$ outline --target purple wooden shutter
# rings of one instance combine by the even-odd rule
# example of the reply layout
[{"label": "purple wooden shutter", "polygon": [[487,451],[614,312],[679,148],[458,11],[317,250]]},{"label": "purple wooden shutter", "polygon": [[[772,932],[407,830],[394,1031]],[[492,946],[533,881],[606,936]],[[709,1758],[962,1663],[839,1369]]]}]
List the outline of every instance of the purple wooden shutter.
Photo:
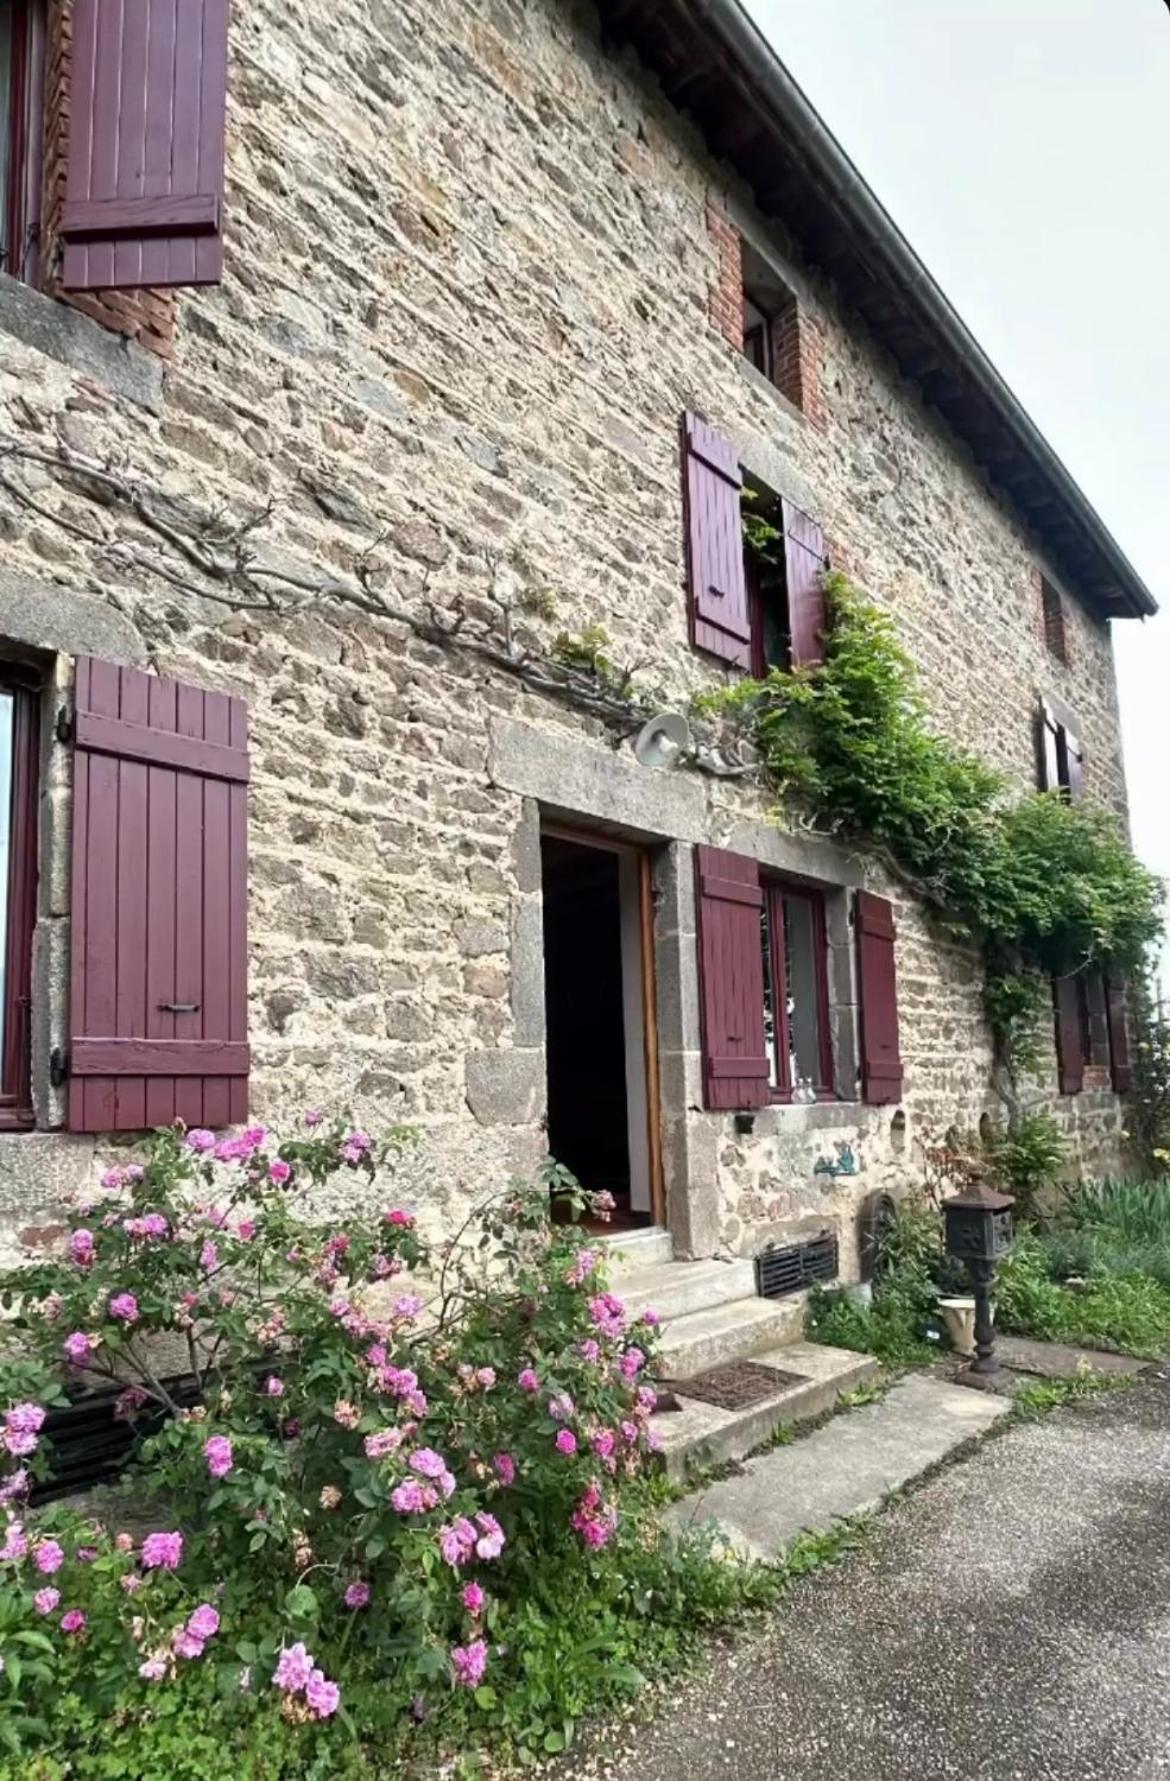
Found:
[{"label": "purple wooden shutter", "polygon": [[198,285],[218,282],[222,274],[222,215],[229,0],[74,0],[67,183],[60,230],[65,244],[63,286],[67,290]]},{"label": "purple wooden shutter", "polygon": [[1118,1094],[1128,1093],[1132,1086],[1132,1075],[1129,1044],[1125,985],[1108,974],[1105,979],[1105,992],[1113,1086]]},{"label": "purple wooden shutter", "polygon": [[859,996],[861,1012],[862,1093],[866,1103],[887,1104],[901,1100],[903,1089],[903,1069],[900,1055],[895,950],[896,931],[890,902],[867,891],[858,891],[856,902]]},{"label": "purple wooden shutter", "polygon": [[745,576],[741,508],[742,475],[734,445],[696,416],[684,413],[682,450],[691,636],[695,646],[745,669],[751,666],[750,624]]},{"label": "purple wooden shutter", "polygon": [[782,507],[785,542],[786,577],[792,665],[816,665],[824,661],[824,633],[828,622],[822,579],[825,567],[825,548],[822,530],[812,519],[785,500]]},{"label": "purple wooden shutter", "polygon": [[1082,1092],[1085,1062],[1080,983],[1077,975],[1071,974],[1053,979],[1055,1022],[1055,1033],[1060,1093],[1069,1096]]},{"label": "purple wooden shutter", "polygon": [[705,1106],[712,1109],[729,1110],[764,1106],[769,1098],[769,1076],[764,1023],[764,983],[761,923],[764,900],[757,861],[709,846],[696,849],[698,932]]},{"label": "purple wooden shutter", "polygon": [[182,1119],[190,1125],[223,1126],[247,1116],[246,910],[247,778],[246,707],[236,698],[83,656],[77,661],[72,876],[69,1128],[76,1131],[141,1130]]}]

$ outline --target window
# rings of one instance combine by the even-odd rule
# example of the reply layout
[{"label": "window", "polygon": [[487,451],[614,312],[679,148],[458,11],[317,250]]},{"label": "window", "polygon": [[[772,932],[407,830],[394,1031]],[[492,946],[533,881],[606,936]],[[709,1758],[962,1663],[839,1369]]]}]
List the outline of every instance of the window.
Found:
[{"label": "window", "polygon": [[1062,663],[1067,664],[1068,660],[1067,639],[1063,601],[1059,592],[1046,578],[1041,577],[1041,595],[1044,637],[1049,652]]},{"label": "window", "polygon": [[44,71],[44,21],[41,0],[0,0],[0,267],[11,275],[32,282],[37,275],[42,155],[42,114]]},{"label": "window", "polygon": [[746,486],[742,495],[745,526],[744,567],[750,630],[751,672],[755,678],[763,678],[771,667],[786,669],[791,666],[791,639],[783,515],[779,499],[758,488]]},{"label": "window", "polygon": [[743,353],[755,367],[759,371],[771,381],[773,377],[774,361],[774,348],[771,317],[758,303],[749,289],[745,288],[743,296],[744,329],[743,340]]},{"label": "window", "polygon": [[0,972],[0,1129],[24,1128],[32,1124],[30,1061],[31,953],[36,911],[37,860],[38,720],[39,700],[33,673],[17,666],[0,664]]},{"label": "window", "polygon": [[771,1097],[778,1100],[808,1101],[832,1096],[832,1058],[829,1040],[827,962],[823,897],[818,892],[774,882],[765,884],[761,923],[765,1037]]},{"label": "window", "polygon": [[1052,696],[1041,700],[1039,731],[1039,782],[1042,790],[1059,790],[1069,802],[1079,801],[1083,788],[1084,752],[1079,733],[1079,723],[1071,712]]}]

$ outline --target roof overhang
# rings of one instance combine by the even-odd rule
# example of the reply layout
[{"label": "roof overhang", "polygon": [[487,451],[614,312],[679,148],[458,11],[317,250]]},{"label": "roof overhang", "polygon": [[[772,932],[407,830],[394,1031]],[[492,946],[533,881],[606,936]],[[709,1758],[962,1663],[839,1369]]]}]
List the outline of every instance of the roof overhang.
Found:
[{"label": "roof overhang", "polygon": [[732,164],[751,186],[763,211],[781,220],[810,262],[831,277],[842,297],[967,446],[988,477],[1037,536],[1063,578],[1105,617],[1141,617],[1157,612],[1157,603],[1098,515],[738,0],[598,0],[606,35],[633,46],[673,104],[692,115],[714,152]]}]

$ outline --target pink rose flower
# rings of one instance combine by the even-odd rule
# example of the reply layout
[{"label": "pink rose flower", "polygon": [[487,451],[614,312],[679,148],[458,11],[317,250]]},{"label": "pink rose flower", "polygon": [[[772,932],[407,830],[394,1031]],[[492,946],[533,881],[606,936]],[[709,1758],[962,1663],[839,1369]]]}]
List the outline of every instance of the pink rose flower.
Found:
[{"label": "pink rose flower", "polygon": [[486,1391],[494,1387],[497,1381],[497,1375],[493,1368],[485,1366],[477,1369],[475,1375],[475,1379],[480,1388]]},{"label": "pink rose flower", "polygon": [[74,1634],[83,1631],[87,1623],[87,1618],[84,1612],[78,1608],[72,1608],[64,1613],[61,1618],[60,1624],[63,1631],[68,1634]]},{"label": "pink rose flower", "polygon": [[623,1352],[619,1360],[619,1371],[626,1380],[633,1380],[645,1365],[646,1357],[642,1350],[636,1347],[630,1347]]},{"label": "pink rose flower", "polygon": [[64,1549],[56,1540],[49,1538],[38,1542],[33,1550],[34,1563],[37,1570],[43,1575],[53,1575],[60,1569],[65,1557]]},{"label": "pink rose flower", "polygon": [[407,1229],[414,1227],[415,1219],[412,1214],[401,1208],[393,1208],[384,1213],[384,1221],[391,1226]]},{"label": "pink rose flower", "polygon": [[392,1310],[395,1317],[404,1321],[411,1321],[416,1318],[423,1307],[423,1299],[416,1294],[404,1294],[394,1301]]},{"label": "pink rose flower", "polygon": [[52,1613],[58,1605],[60,1600],[60,1591],[54,1587],[45,1587],[36,1592],[33,1599],[36,1612],[41,1615],[47,1615]]},{"label": "pink rose flower", "polygon": [[517,1381],[519,1388],[526,1393],[535,1393],[539,1391],[540,1385],[538,1377],[534,1370],[530,1368],[525,1368],[518,1374]]},{"label": "pink rose flower", "polygon": [[213,1272],[219,1265],[219,1255],[217,1245],[209,1238],[203,1244],[200,1251],[199,1260],[200,1266],[207,1272]]},{"label": "pink rose flower", "polygon": [[185,1142],[187,1147],[199,1154],[203,1154],[215,1149],[217,1141],[213,1133],[205,1128],[194,1128],[186,1134]]},{"label": "pink rose flower", "polygon": [[207,1603],[202,1603],[189,1616],[185,1630],[195,1639],[204,1643],[216,1634],[220,1625],[220,1616],[215,1607]]},{"label": "pink rose flower", "polygon": [[556,1449],[563,1455],[570,1456],[576,1453],[578,1444],[575,1434],[567,1428],[563,1428],[558,1431],[555,1440]]},{"label": "pink rose flower", "polygon": [[416,1479],[411,1478],[405,1480],[395,1488],[390,1497],[391,1505],[396,1512],[404,1514],[416,1513],[426,1508],[422,1487]]},{"label": "pink rose flower", "polygon": [[370,1585],[364,1581],[355,1581],[348,1586],[344,1593],[343,1601],[346,1607],[352,1610],[360,1610],[367,1606],[371,1597]]},{"label": "pink rose flower", "polygon": [[66,1338],[63,1347],[66,1358],[71,1364],[78,1366],[84,1365],[88,1360],[92,1352],[99,1344],[100,1338],[76,1330]]},{"label": "pink rose flower", "polygon": [[293,1173],[291,1165],[283,1159],[277,1157],[268,1166],[268,1178],[273,1184],[282,1186],[288,1183]]},{"label": "pink rose flower", "polygon": [[443,1457],[433,1449],[421,1448],[409,1456],[408,1463],[410,1470],[423,1477],[437,1480],[448,1468]]},{"label": "pink rose flower", "polygon": [[162,1680],[167,1672],[167,1663],[164,1657],[156,1656],[146,1660],[138,1666],[138,1675],[143,1679],[154,1682]]},{"label": "pink rose flower", "polygon": [[135,1295],[129,1292],[122,1292],[109,1299],[108,1311],[111,1318],[129,1325],[138,1321],[139,1309]]},{"label": "pink rose flower", "polygon": [[465,1647],[454,1647],[451,1651],[451,1659],[456,1685],[476,1688],[482,1680],[487,1665],[488,1649],[483,1639],[477,1639]]},{"label": "pink rose flower", "polygon": [[396,1428],[374,1431],[365,1437],[363,1445],[366,1456],[372,1460],[377,1460],[385,1457],[396,1450],[404,1439],[403,1430]]},{"label": "pink rose flower", "polygon": [[87,1268],[93,1264],[95,1257],[95,1240],[92,1231],[80,1227],[71,1234],[68,1245],[70,1258],[80,1267]]},{"label": "pink rose flower", "polygon": [[626,1309],[623,1302],[608,1292],[597,1296],[590,1301],[589,1308],[591,1320],[602,1335],[614,1339],[620,1338],[624,1332],[627,1319]]},{"label": "pink rose flower", "polygon": [[278,1376],[271,1375],[267,1378],[265,1387],[266,1395],[271,1398],[281,1398],[285,1393],[285,1384]]},{"label": "pink rose flower", "polygon": [[183,1546],[183,1535],[177,1532],[157,1532],[148,1535],[143,1542],[141,1552],[141,1564],[144,1569],[160,1568],[170,1570],[176,1570],[181,1562]]},{"label": "pink rose flower", "polygon": [[475,1582],[469,1582],[464,1587],[461,1593],[461,1599],[466,1610],[475,1617],[481,1614],[486,1602],[486,1595],[481,1586]]},{"label": "pink rose flower", "polygon": [[132,1595],[138,1591],[143,1585],[143,1580],[137,1573],[129,1572],[119,1577],[119,1585],[125,1593]]},{"label": "pink rose flower", "polygon": [[116,1551],[123,1554],[127,1554],[133,1551],[134,1545],[133,1535],[127,1531],[121,1531],[115,1537],[114,1546]]},{"label": "pink rose flower", "polygon": [[487,1561],[499,1557],[506,1542],[504,1533],[497,1519],[488,1512],[480,1511],[474,1516],[480,1532],[475,1547],[476,1554],[482,1560]]},{"label": "pink rose flower", "polygon": [[477,1536],[475,1526],[464,1517],[440,1529],[438,1538],[441,1553],[445,1562],[457,1569],[469,1561],[476,1547]]},{"label": "pink rose flower", "polygon": [[305,1699],[317,1719],[325,1719],[335,1713],[340,1703],[340,1690],[336,1683],[327,1679],[319,1668],[314,1668],[309,1677],[305,1689]]},{"label": "pink rose flower", "polygon": [[172,1648],[179,1657],[189,1660],[197,1659],[203,1655],[204,1647],[203,1641],[192,1635],[186,1627],[175,1630],[171,1638]]},{"label": "pink rose flower", "polygon": [[211,1476],[216,1479],[226,1476],[233,1468],[233,1454],[230,1439],[221,1435],[215,1435],[208,1438],[203,1447],[203,1453]]},{"label": "pink rose flower", "polygon": [[282,1650],[273,1678],[273,1685],[286,1692],[295,1694],[303,1691],[314,1669],[314,1661],[303,1643],[299,1642]]},{"label": "pink rose flower", "polygon": [[495,1455],[492,1463],[494,1471],[504,1486],[509,1486],[514,1483],[516,1475],[516,1463],[512,1455],[504,1451]]},{"label": "pink rose flower", "polygon": [[127,1177],[120,1168],[113,1167],[103,1172],[100,1178],[100,1184],[106,1191],[116,1191],[121,1189]]}]

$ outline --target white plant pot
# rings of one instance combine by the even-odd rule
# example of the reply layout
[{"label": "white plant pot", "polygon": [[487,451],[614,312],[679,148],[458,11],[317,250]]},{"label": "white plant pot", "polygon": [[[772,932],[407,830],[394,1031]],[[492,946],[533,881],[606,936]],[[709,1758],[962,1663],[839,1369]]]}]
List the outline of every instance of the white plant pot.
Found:
[{"label": "white plant pot", "polygon": [[952,1347],[960,1356],[969,1357],[975,1355],[975,1297],[957,1296],[938,1299],[937,1303],[944,1320],[948,1337]]}]

